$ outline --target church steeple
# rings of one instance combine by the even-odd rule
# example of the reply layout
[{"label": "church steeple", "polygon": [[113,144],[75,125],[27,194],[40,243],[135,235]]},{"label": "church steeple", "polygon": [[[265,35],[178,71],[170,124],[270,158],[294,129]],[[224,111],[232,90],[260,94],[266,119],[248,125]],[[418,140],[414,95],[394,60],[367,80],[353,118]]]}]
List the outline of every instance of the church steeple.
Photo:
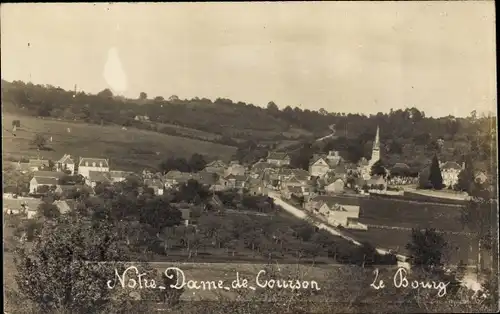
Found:
[{"label": "church steeple", "polygon": [[379,126],[377,126],[376,134],[375,139],[373,145],[373,150],[380,150],[380,145],[379,130]]}]

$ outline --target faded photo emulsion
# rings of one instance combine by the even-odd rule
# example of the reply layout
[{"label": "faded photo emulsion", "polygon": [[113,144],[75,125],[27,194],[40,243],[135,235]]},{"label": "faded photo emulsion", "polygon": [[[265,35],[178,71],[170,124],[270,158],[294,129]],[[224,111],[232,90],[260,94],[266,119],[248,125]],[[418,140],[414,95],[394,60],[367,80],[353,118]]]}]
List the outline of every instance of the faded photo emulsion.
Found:
[{"label": "faded photo emulsion", "polygon": [[498,311],[498,198],[495,10],[493,1],[333,1],[329,2],[145,3],[84,4],[14,3],[1,5],[1,51],[4,313],[239,313],[490,313]]}]

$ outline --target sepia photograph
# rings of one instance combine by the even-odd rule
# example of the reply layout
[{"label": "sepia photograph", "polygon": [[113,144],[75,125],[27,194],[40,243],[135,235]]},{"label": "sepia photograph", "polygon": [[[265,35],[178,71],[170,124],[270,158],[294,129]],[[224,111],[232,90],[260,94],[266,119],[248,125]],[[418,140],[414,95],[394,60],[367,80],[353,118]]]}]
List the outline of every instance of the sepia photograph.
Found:
[{"label": "sepia photograph", "polygon": [[285,1],[279,2],[103,3],[10,3],[1,5],[1,81],[3,224],[3,314],[27,314],[242,313],[495,313],[499,311],[499,266],[495,1]]}]

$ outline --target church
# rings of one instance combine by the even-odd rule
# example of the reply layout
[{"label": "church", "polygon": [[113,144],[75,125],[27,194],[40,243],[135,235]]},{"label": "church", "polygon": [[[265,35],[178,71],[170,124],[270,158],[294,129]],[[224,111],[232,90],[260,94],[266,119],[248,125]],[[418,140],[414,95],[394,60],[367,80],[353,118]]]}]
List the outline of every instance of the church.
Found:
[{"label": "church", "polygon": [[361,165],[361,174],[364,180],[369,180],[371,177],[370,172],[372,167],[376,162],[380,160],[380,142],[379,127],[377,126],[376,134],[375,139],[373,145],[371,157],[369,161],[367,161],[363,158],[360,165]]}]

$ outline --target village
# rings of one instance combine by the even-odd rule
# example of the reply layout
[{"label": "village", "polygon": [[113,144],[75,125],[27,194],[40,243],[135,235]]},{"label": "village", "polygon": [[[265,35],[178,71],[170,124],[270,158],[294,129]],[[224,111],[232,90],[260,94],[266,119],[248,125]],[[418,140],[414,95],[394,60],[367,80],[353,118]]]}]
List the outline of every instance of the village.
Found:
[{"label": "village", "polygon": [[[54,202],[63,214],[72,208],[71,191],[85,190],[91,195],[98,184],[111,184],[124,181],[130,176],[135,176],[143,180],[144,185],[152,189],[155,195],[163,195],[165,190],[175,189],[191,180],[195,180],[213,193],[231,190],[250,195],[275,195],[311,216],[332,226],[353,229],[366,229],[366,226],[358,222],[360,208],[358,199],[370,195],[404,195],[405,191],[416,192],[419,178],[408,176],[408,165],[399,162],[390,169],[383,168],[382,173],[374,174],[373,168],[376,162],[380,160],[380,148],[379,129],[377,128],[370,161],[364,158],[357,164],[348,163],[340,155],[340,151],[331,151],[327,154],[321,155],[315,154],[309,163],[309,171],[290,168],[290,156],[285,152],[269,152],[268,156],[251,165],[243,165],[236,161],[226,163],[221,160],[215,160],[207,164],[203,170],[196,172],[183,172],[172,170],[166,173],[144,171],[136,173],[114,169],[110,160],[103,158],[81,157],[76,158],[67,154],[55,162],[42,159],[31,159],[28,163],[14,162],[10,163],[17,172],[30,175],[29,192],[22,196],[9,191],[8,187],[4,191],[4,213],[25,214],[27,218],[32,218],[36,213],[42,197],[50,192],[58,197]],[[452,187],[457,184],[459,174],[465,166],[452,161],[440,163],[444,187]],[[434,196],[462,199],[467,196],[462,194],[433,191]],[[475,180],[483,184],[487,179],[485,172],[477,172]],[[190,223],[189,210],[183,209],[183,215],[186,225]],[[429,195],[427,191],[420,192]]]}]

